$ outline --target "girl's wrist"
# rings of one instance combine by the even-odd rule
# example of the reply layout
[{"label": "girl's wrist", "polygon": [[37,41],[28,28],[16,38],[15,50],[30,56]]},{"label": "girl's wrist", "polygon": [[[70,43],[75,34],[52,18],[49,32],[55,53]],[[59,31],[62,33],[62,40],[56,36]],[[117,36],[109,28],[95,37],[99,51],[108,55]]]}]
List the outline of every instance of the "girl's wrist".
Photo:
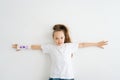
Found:
[{"label": "girl's wrist", "polygon": [[93,44],[96,46],[98,46],[98,43]]}]

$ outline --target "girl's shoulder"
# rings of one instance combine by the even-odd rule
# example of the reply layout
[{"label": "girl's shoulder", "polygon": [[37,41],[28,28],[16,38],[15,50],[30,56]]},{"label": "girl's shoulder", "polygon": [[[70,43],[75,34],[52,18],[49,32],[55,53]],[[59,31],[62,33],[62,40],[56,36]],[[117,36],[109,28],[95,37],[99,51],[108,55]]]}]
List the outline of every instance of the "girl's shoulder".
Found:
[{"label": "girl's shoulder", "polygon": [[65,43],[66,46],[71,47],[78,47],[79,43]]},{"label": "girl's shoulder", "polygon": [[49,43],[47,44],[42,45],[45,47],[52,48],[56,47],[56,44]]},{"label": "girl's shoulder", "polygon": [[65,45],[74,45],[79,43],[75,43],[71,42],[72,43],[65,43]]}]

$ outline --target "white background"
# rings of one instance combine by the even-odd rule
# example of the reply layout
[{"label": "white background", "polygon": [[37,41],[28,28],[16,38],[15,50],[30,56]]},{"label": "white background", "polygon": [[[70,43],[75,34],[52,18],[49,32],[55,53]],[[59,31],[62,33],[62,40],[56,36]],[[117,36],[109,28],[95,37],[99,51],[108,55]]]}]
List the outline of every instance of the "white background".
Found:
[{"label": "white background", "polygon": [[11,46],[13,43],[24,44],[42,44],[53,43],[52,36],[52,29],[53,25],[59,23],[64,24],[69,27],[70,32],[72,39],[73,42],[95,42],[103,40],[109,40],[108,45],[104,47],[106,49],[101,49],[96,47],[82,48],[75,54],[73,60],[73,64],[75,72],[75,79],[78,80],[120,80],[120,47],[119,49],[120,43],[120,28],[119,30],[120,24],[120,1],[118,0],[1,0],[0,3],[0,80],[47,80],[49,76],[49,72],[50,64],[49,57],[41,52],[42,51],[25,50],[17,52],[13,49],[12,50]]}]

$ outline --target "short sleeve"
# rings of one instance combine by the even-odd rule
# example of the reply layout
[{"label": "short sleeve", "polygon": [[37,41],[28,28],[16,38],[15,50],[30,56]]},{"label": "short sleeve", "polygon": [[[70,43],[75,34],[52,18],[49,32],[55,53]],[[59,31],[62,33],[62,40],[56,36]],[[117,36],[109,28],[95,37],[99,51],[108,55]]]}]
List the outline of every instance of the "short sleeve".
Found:
[{"label": "short sleeve", "polygon": [[41,45],[42,51],[44,53],[49,53],[50,51],[50,45]]},{"label": "short sleeve", "polygon": [[71,53],[73,53],[77,52],[78,48],[78,43],[70,43],[69,42],[68,47]]}]

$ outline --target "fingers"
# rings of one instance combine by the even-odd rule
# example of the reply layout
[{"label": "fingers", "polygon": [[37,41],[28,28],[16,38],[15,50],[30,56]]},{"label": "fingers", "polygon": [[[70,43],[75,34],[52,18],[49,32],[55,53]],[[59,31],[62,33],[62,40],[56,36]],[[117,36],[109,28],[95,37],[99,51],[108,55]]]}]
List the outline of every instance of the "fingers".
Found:
[{"label": "fingers", "polygon": [[107,45],[108,43],[108,41],[101,41],[98,43],[104,44],[102,45]]},{"label": "fingers", "polygon": [[107,45],[108,43],[108,41],[104,41],[104,45]]},{"label": "fingers", "polygon": [[17,44],[12,44],[12,48],[17,48]]},{"label": "fingers", "polygon": [[99,42],[98,43],[98,47],[102,49],[104,49],[104,47],[103,46],[108,44],[108,41],[101,41]]},{"label": "fingers", "polygon": [[16,49],[16,51],[20,51],[20,49],[17,49],[18,45],[19,44],[12,44],[12,48]]},{"label": "fingers", "polygon": [[101,46],[99,48],[103,49],[105,48]]},{"label": "fingers", "polygon": [[20,49],[16,49],[16,51],[20,51]]}]

